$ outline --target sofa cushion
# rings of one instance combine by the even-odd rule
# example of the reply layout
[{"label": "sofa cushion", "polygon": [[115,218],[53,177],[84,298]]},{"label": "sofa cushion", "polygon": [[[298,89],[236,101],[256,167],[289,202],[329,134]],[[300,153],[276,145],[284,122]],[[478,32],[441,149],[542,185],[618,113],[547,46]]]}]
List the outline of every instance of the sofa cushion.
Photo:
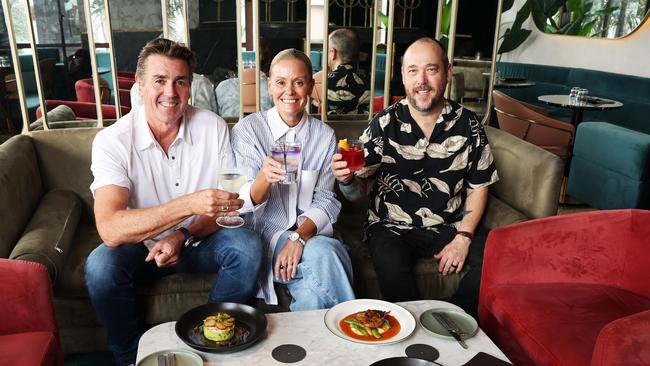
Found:
[{"label": "sofa cushion", "polygon": [[[74,121],[76,118],[74,111],[69,106],[61,104],[57,106],[51,110],[47,112],[47,116],[48,124],[52,122],[67,121]],[[43,130],[43,118],[41,117],[35,121],[30,124],[30,130]]]},{"label": "sofa cushion", "polygon": [[539,147],[524,141],[506,132],[490,127],[485,127],[499,177],[499,181],[489,187],[491,194],[515,210],[509,214],[515,221],[508,222],[492,216],[503,211],[490,210],[486,214],[486,223],[493,223],[488,226],[509,224],[520,220],[516,213],[521,213],[530,218],[544,217],[556,214],[560,187],[563,174],[564,164],[561,158]]},{"label": "sofa cushion", "polygon": [[88,297],[84,276],[84,268],[86,259],[92,250],[103,242],[98,234],[94,224],[83,220],[81,220],[78,225],[72,243],[65,266],[54,286],[54,292],[56,297],[80,297],[84,298]]},{"label": "sofa cushion", "polygon": [[604,122],[585,122],[578,126],[574,148],[574,155],[593,162],[604,168],[612,170],[635,180],[644,181],[650,179],[650,135]]},{"label": "sofa cushion", "polygon": [[66,189],[71,191],[81,198],[84,205],[83,219],[93,221],[93,198],[89,188],[93,178],[90,168],[91,147],[95,135],[101,129],[93,128],[80,128],[78,129],[64,129],[45,131],[34,131],[31,135],[38,159],[43,186],[46,191],[57,189]]},{"label": "sofa cushion", "polygon": [[516,345],[502,345],[510,349],[522,348],[534,364],[571,365],[589,365],[596,339],[601,329],[614,320],[650,309],[650,299],[621,289],[602,285],[545,283],[539,284],[509,284],[493,286],[489,297],[484,303],[501,327],[508,328],[513,337],[508,340]]},{"label": "sofa cushion", "polygon": [[17,135],[0,145],[0,201],[3,208],[0,212],[0,259],[8,257],[30,219],[42,195],[43,189],[34,147],[29,137],[24,135]]},{"label": "sofa cushion", "polygon": [[62,364],[63,355],[61,352],[58,340],[53,332],[27,332],[7,335],[0,335],[0,356],[2,365],[35,365],[44,366],[51,365],[53,366]]},{"label": "sofa cushion", "polygon": [[65,260],[69,251],[72,240],[78,224],[82,208],[81,200],[72,192],[63,190],[53,190],[44,195],[25,230],[11,253],[10,258],[42,263],[46,266],[54,284],[62,271],[65,264]]}]

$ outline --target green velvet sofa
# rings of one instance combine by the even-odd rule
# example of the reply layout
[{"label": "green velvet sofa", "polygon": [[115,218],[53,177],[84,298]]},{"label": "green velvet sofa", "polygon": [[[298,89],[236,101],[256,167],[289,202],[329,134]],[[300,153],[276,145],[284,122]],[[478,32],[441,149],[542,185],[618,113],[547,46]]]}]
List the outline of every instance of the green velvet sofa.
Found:
[{"label": "green velvet sofa", "polygon": [[[40,262],[47,266],[53,283],[55,309],[64,353],[88,352],[106,348],[104,333],[92,307],[85,288],[83,270],[86,257],[101,241],[96,230],[93,217],[93,200],[89,187],[92,180],[90,169],[91,143],[99,128],[70,128],[45,131],[35,131],[27,135],[18,135],[0,145],[0,213],[0,257]],[[563,173],[563,162],[556,156],[499,130],[486,127],[501,180],[492,186],[484,225],[489,228],[555,214],[557,210],[557,200]],[[205,302],[214,275],[170,275],[148,287],[138,289],[143,323],[150,325],[175,320],[184,312]],[[365,205],[344,202],[344,207],[336,227],[338,234],[350,248],[354,261],[355,284],[358,297],[380,297],[373,268],[369,261],[363,259],[367,252],[360,241],[361,231],[360,227],[365,218]],[[417,269],[419,284],[426,298],[445,298],[456,285],[461,275],[449,276],[443,279],[437,272],[433,260],[420,262]],[[331,122],[340,138],[358,137],[367,122]],[[285,288],[279,287],[280,306],[272,307],[255,304],[267,311],[287,311],[290,298]]]},{"label": "green velvet sofa", "polygon": [[585,111],[582,122],[577,129],[567,188],[567,194],[600,209],[650,208],[650,78],[646,78],[584,69],[528,64],[500,62],[496,65],[499,72],[503,77],[523,77],[535,82],[533,87],[501,89],[514,98],[546,108],[553,117],[570,121],[571,110],[546,105],[536,100],[538,96],[546,94],[568,94],[571,88],[577,86],[588,89],[590,95],[618,100],[624,104],[622,108],[602,111]]}]

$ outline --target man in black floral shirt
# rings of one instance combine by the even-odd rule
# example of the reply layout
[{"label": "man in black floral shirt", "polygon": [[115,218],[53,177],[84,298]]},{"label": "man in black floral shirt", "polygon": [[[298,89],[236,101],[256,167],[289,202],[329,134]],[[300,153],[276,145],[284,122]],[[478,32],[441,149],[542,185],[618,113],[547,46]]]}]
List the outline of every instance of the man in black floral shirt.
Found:
[{"label": "man in black floral shirt", "polygon": [[476,317],[484,241],[485,237],[474,240],[476,230],[486,205],[489,185],[497,181],[498,177],[486,136],[477,116],[457,103],[444,99],[443,94],[451,77],[451,67],[442,46],[434,39],[424,38],[413,43],[406,51],[403,58],[402,75],[407,98],[378,114],[371,122],[360,138],[365,144],[365,167],[353,176],[339,153],[333,157],[332,169],[343,193],[349,199],[358,199],[370,189],[370,201],[365,233],[384,298],[390,301],[405,301],[419,299],[419,294],[412,272],[418,258],[433,257],[439,260],[438,270],[444,275],[454,272],[459,273],[466,264],[470,267],[461,281],[458,291],[450,300]]},{"label": "man in black floral shirt", "polygon": [[366,82],[357,74],[356,70],[359,54],[359,44],[358,37],[352,30],[341,28],[330,33],[329,38],[328,65],[329,72],[327,78],[327,84],[328,114],[367,114],[369,110],[370,92]]}]

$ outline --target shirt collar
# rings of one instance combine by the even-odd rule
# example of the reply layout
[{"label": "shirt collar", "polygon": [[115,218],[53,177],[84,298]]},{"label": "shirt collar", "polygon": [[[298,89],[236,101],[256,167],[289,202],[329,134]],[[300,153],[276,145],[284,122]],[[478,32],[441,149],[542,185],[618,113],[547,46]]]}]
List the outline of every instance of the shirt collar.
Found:
[{"label": "shirt collar", "polygon": [[279,114],[276,106],[268,110],[268,117],[267,117],[272,136],[274,141],[276,141],[287,134],[290,130],[294,130],[296,137],[307,119],[307,114],[305,110],[300,121],[296,126],[292,128],[287,125],[282,119]]},{"label": "shirt collar", "polygon": [[[145,116],[144,106],[139,106],[134,112],[136,113],[135,118],[135,124],[134,128],[135,134],[135,145],[138,150],[144,150],[158,144],[154,137],[152,132],[150,129]],[[186,142],[192,146],[193,142],[190,129],[186,126],[188,121],[187,114],[187,110],[186,110],[182,117],[181,124],[177,135],[172,145],[176,144],[178,140]],[[192,108],[189,105],[187,109]]]}]

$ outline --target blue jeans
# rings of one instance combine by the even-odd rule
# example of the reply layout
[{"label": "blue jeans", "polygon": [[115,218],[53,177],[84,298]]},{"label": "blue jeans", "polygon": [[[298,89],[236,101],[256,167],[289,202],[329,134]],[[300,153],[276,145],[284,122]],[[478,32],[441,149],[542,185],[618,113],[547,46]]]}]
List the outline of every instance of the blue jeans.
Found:
[{"label": "blue jeans", "polygon": [[[352,279],[352,268],[351,261],[346,250],[340,241],[330,237],[317,235],[309,239],[303,251],[296,275],[293,279],[286,282],[275,278],[275,282],[286,284],[292,296],[290,307],[291,311],[297,311],[329,308],[341,302],[351,300],[355,298],[351,283]],[[287,239],[292,232],[288,231],[280,235],[274,251],[273,262],[274,266],[279,253],[286,243]]]},{"label": "blue jeans", "polygon": [[175,267],[158,268],[154,261],[144,262],[149,250],[142,244],[134,244],[111,247],[102,244],[92,251],[86,261],[85,270],[86,285],[92,302],[100,320],[107,332],[108,346],[113,352],[117,365],[127,365],[135,363],[138,341],[144,329],[139,324],[136,309],[135,286],[145,284],[174,273],[217,273],[217,278],[213,283],[208,302],[246,302],[253,294],[261,264],[262,245],[258,235],[247,229],[239,229],[221,229],[205,239],[196,247],[190,246],[183,248],[179,262]]}]

